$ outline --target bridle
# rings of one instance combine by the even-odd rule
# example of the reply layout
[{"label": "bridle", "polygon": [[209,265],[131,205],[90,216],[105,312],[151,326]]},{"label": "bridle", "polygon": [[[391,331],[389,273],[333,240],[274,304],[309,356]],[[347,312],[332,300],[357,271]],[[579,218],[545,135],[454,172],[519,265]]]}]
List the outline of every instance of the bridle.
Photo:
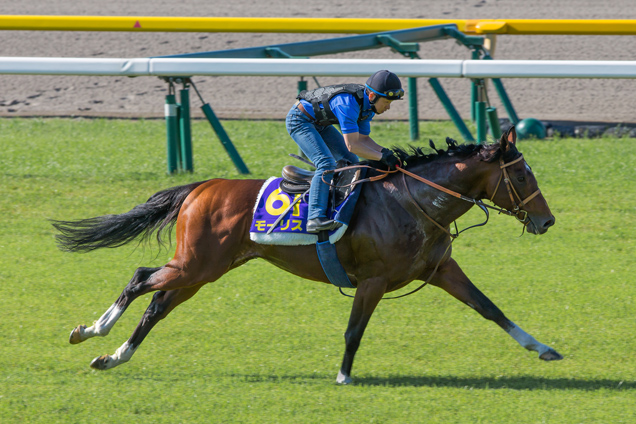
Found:
[{"label": "bridle", "polygon": [[[495,189],[490,199],[492,203],[502,181],[503,179],[504,182],[513,207],[512,213],[520,222],[524,223],[528,220],[527,212],[522,208],[538,195],[542,192],[538,189],[527,197],[522,200],[512,184],[507,170],[506,168],[523,160],[523,156],[522,153],[519,157],[512,161],[507,163],[503,163],[503,158],[500,158],[500,168],[502,171]],[[519,204],[515,201],[514,195],[519,200]]]},{"label": "bridle", "polygon": [[[527,211],[522,208],[526,205],[541,193],[540,188],[524,199],[521,199],[510,179],[507,168],[525,159],[521,153],[517,158],[509,162],[505,163],[502,156],[499,160],[499,165],[502,172],[501,173],[494,191],[490,199],[492,203],[503,180],[513,206],[512,210],[507,209],[485,204],[481,200],[472,198],[453,191],[420,176],[401,167],[398,167],[394,170],[382,170],[366,165],[352,165],[332,170],[323,171],[322,182],[332,187],[340,188],[367,182],[378,181],[393,173],[401,172],[404,186],[407,194],[412,203],[415,204],[419,211],[439,228],[448,234],[452,239],[456,238],[459,234],[469,229],[486,225],[489,219],[489,214],[488,209],[494,210],[501,214],[512,216],[524,224],[524,228],[529,223]],[[452,196],[476,205],[485,213],[486,219],[483,223],[474,225],[453,233],[450,232],[426,213],[412,195],[407,185],[405,176],[408,176],[427,185]],[[372,177],[368,177],[343,186],[336,186],[324,180],[324,175],[359,168],[366,168],[373,169],[381,174]],[[520,202],[516,202],[514,195]]]},{"label": "bridle", "polygon": [[[499,166],[502,171],[492,195],[489,200],[492,202],[498,191],[503,180],[513,206],[512,210],[505,209],[495,206],[485,204],[480,200],[465,196],[441,186],[402,168],[397,168],[403,175],[403,182],[407,193],[412,203],[416,205],[420,211],[424,215],[439,228],[446,232],[452,239],[456,238],[459,234],[469,229],[486,225],[489,219],[489,215],[488,208],[509,216],[513,216],[523,224],[525,229],[529,222],[527,211],[522,208],[541,193],[540,188],[524,199],[520,197],[511,181],[507,168],[523,160],[523,155],[521,154],[517,158],[509,162],[504,163],[503,157],[499,159]],[[460,199],[477,205],[485,214],[486,218],[483,223],[474,225],[457,232],[457,225],[456,232],[452,233],[438,223],[424,211],[411,194],[406,183],[405,174],[436,189]],[[514,197],[514,195],[519,200],[518,204]],[[381,171],[384,172],[397,172],[395,171]]]}]

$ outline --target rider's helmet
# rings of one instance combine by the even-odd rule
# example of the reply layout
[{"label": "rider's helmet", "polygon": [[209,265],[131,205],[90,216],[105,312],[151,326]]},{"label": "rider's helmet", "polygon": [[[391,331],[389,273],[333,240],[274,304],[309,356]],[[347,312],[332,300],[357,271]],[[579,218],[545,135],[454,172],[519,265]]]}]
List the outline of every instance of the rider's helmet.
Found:
[{"label": "rider's helmet", "polygon": [[404,91],[402,88],[401,82],[397,75],[387,70],[380,70],[370,76],[365,85],[365,87],[380,96],[388,99],[389,100],[401,100],[404,95]]}]

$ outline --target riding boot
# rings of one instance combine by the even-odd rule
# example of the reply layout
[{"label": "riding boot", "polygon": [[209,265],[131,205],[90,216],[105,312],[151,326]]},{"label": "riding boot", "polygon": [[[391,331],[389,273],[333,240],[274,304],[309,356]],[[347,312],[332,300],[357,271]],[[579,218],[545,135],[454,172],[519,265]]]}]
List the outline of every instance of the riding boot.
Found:
[{"label": "riding boot", "polygon": [[307,221],[307,232],[312,233],[317,233],[321,231],[330,231],[339,228],[342,224],[337,221],[319,217],[317,218],[311,219]]}]

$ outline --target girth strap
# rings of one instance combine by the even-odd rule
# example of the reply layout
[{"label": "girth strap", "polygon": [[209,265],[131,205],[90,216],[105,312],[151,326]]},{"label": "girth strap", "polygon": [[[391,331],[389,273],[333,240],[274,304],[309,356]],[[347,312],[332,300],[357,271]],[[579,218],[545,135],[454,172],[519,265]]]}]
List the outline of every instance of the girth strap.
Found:
[{"label": "girth strap", "polygon": [[327,239],[326,241],[320,241],[316,243],[317,252],[320,263],[327,277],[332,284],[340,288],[344,287],[347,288],[354,288],[356,287],[352,284],[337,255],[336,246]]}]

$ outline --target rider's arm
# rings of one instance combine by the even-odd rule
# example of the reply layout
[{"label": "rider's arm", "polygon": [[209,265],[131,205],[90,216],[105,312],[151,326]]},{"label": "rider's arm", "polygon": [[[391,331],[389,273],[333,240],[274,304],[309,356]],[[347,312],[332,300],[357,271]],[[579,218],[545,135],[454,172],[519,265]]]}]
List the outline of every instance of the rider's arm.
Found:
[{"label": "rider's arm", "polygon": [[363,158],[373,160],[380,160],[382,156],[381,152],[382,148],[369,137],[369,135],[364,135],[357,132],[343,134],[343,135],[347,148],[356,155]]},{"label": "rider's arm", "polygon": [[380,160],[382,156],[381,152],[382,148],[369,137],[370,129],[369,121],[357,121],[360,112],[360,108],[353,96],[349,94],[333,97],[330,103],[332,110],[338,119],[340,124],[340,128],[344,138],[348,150],[354,154],[365,159],[376,160]]}]

